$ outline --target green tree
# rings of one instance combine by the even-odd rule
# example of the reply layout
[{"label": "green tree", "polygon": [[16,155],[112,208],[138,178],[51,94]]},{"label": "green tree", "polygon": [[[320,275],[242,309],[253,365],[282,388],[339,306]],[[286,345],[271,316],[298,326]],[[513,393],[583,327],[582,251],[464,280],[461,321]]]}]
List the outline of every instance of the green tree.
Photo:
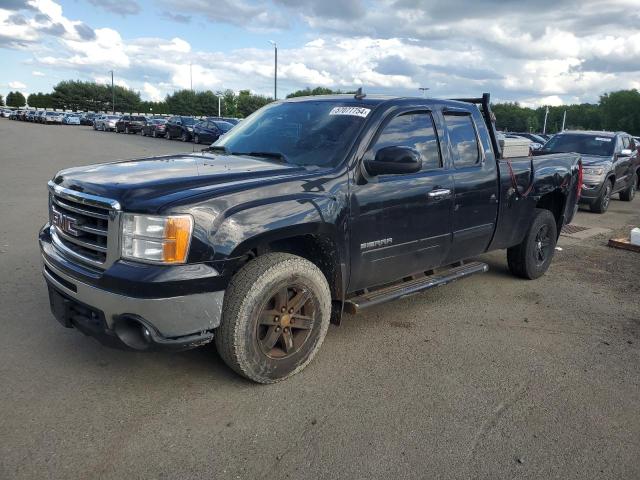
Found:
[{"label": "green tree", "polygon": [[37,108],[53,108],[53,102],[51,94],[47,94],[40,92],[39,93],[31,94],[27,98],[27,105]]},{"label": "green tree", "polygon": [[619,131],[625,131],[634,135],[640,135],[640,92],[635,89],[631,90],[624,90],[608,93],[600,97],[600,105],[603,127],[608,130]]},{"label": "green tree", "polygon": [[18,108],[26,105],[26,100],[24,96],[21,92],[17,91],[13,92],[14,91],[7,93],[6,104],[7,106],[14,107]]},{"label": "green tree", "polygon": [[237,96],[236,104],[238,116],[245,117],[262,107],[273,101],[271,98],[260,95],[253,94],[248,90],[241,90]]},{"label": "green tree", "polygon": [[222,99],[222,112],[223,116],[228,117],[238,117],[237,102],[237,98],[233,90],[228,89],[224,91]]},{"label": "green tree", "polygon": [[122,112],[133,112],[137,111],[140,105],[140,96],[138,92],[119,86],[115,86],[112,92],[111,86],[99,84],[94,82],[70,81],[63,81],[54,86],[51,96],[53,107],[57,108],[79,110],[104,111],[112,111],[112,100],[115,95],[115,110]]},{"label": "green tree", "polygon": [[0,106],[4,106],[5,105],[3,96],[0,93]]},{"label": "green tree", "polygon": [[321,87],[317,87],[313,89],[307,87],[304,89],[295,91],[289,94],[288,94],[286,98],[291,98],[303,96],[329,95],[334,94],[338,94],[342,93],[340,90],[334,91],[328,88]]}]

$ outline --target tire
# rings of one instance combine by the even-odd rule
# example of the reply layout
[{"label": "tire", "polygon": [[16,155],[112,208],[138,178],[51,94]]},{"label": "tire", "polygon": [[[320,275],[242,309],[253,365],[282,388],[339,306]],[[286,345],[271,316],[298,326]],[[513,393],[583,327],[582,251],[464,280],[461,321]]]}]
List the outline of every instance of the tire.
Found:
[{"label": "tire", "polygon": [[[301,371],[310,363],[319,349],[327,333],[331,312],[331,297],[327,280],[317,266],[303,258],[285,253],[270,253],[259,257],[245,265],[232,279],[225,294],[221,326],[216,330],[215,341],[219,355],[229,367],[239,374],[255,382],[266,384],[281,381]],[[289,316],[291,302],[304,292],[303,305],[297,307],[298,315]],[[299,324],[289,323],[292,319]]]},{"label": "tire", "polygon": [[130,131],[128,126],[125,126],[124,133],[128,135],[129,133],[130,135]]},{"label": "tire", "polygon": [[631,182],[628,188],[621,192],[620,193],[620,200],[629,202],[634,199],[638,182],[638,178],[637,174],[634,174]]},{"label": "tire", "polygon": [[165,134],[165,138],[168,140],[171,140],[171,136],[169,131],[168,130]]},{"label": "tire", "polygon": [[521,243],[507,250],[507,259],[509,269],[513,275],[523,278],[532,280],[538,278],[544,274],[548,269],[553,257],[557,240],[557,229],[555,217],[549,210],[541,209],[536,209],[533,221],[525,237]]},{"label": "tire", "polygon": [[157,133],[155,129],[154,128],[152,135],[153,138],[157,138]]},{"label": "tire", "polygon": [[607,210],[609,206],[611,198],[611,194],[613,187],[613,183],[611,180],[607,180],[605,184],[602,192],[599,198],[594,202],[590,206],[591,211],[595,213],[604,214]]},{"label": "tire", "polygon": [[140,131],[142,136],[144,137],[148,136],[147,135],[144,129],[141,129]]},{"label": "tire", "polygon": [[197,133],[194,137],[194,143],[196,144],[200,144],[199,134],[198,136]]},{"label": "tire", "polygon": [[188,140],[188,136],[186,132],[182,132],[181,137],[180,137],[182,142],[187,142]]}]

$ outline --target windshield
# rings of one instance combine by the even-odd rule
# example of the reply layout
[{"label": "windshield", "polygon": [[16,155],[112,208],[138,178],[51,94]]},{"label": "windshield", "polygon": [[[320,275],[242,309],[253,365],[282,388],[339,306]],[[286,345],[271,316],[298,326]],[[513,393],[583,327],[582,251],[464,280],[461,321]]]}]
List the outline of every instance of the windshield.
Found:
[{"label": "windshield", "polygon": [[196,123],[194,118],[190,117],[181,117],[182,123],[184,125],[193,125]]},{"label": "windshield", "polygon": [[105,118],[110,119],[120,119],[120,116],[108,116]]},{"label": "windshield", "polygon": [[604,156],[609,156],[613,155],[615,141],[615,137],[580,134],[559,134],[550,139],[541,150],[547,153],[568,153],[573,152],[585,155]]},{"label": "windshield", "polygon": [[350,103],[337,101],[306,101],[278,103],[267,105],[236,126],[214,143],[215,147],[223,147],[231,154],[268,153],[275,154],[288,163],[299,165],[328,166],[335,166],[343,159],[346,152],[350,147],[371,109]]},{"label": "windshield", "polygon": [[153,119],[152,122],[153,123],[157,125],[165,124],[166,122],[166,120],[162,119]]},{"label": "windshield", "polygon": [[234,125],[231,124],[225,121],[215,121],[217,122],[213,122],[222,132],[226,132],[232,129]]}]

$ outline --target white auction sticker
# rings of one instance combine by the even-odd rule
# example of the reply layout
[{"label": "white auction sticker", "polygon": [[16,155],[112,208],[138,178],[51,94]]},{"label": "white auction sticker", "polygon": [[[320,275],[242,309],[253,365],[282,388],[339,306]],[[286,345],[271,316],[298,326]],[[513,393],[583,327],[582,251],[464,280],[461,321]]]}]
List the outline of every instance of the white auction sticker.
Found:
[{"label": "white auction sticker", "polygon": [[359,107],[335,107],[330,111],[329,115],[342,115],[357,116],[365,118],[367,117],[371,110],[367,108]]},{"label": "white auction sticker", "polygon": [[597,141],[606,142],[610,142],[613,140],[610,138],[596,137],[595,140]]}]

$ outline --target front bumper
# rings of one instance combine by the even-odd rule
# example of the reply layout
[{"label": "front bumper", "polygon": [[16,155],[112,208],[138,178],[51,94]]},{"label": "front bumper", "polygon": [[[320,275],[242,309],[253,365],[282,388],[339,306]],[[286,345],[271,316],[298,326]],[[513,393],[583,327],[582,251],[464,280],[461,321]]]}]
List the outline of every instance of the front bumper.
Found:
[{"label": "front bumper", "polygon": [[[89,273],[84,279],[78,274],[78,270],[68,270],[63,266],[70,261],[61,255],[53,244],[46,225],[40,233],[40,246],[43,263],[43,274],[47,283],[52,311],[58,320],[67,327],[75,327],[84,333],[95,337],[105,345],[138,350],[163,349],[177,350],[195,347],[207,343],[213,339],[212,330],[219,326],[222,312],[224,290],[208,292],[187,293],[172,281],[172,290],[183,294],[168,296],[166,287],[158,289],[163,292],[163,296],[136,296],[139,289],[133,288],[130,292],[112,291],[96,284],[96,272]],[[137,265],[137,269],[146,267]],[[123,272],[121,265],[119,275]]]},{"label": "front bumper", "polygon": [[579,203],[584,204],[590,204],[597,200],[600,196],[604,182],[597,183],[593,182],[589,183],[585,182],[582,187],[580,200]]}]

